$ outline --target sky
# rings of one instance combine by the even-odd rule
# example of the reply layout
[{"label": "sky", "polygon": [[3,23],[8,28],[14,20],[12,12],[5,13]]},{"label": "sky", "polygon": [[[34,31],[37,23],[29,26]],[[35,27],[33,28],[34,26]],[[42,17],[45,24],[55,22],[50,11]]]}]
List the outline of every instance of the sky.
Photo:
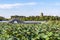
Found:
[{"label": "sky", "polygon": [[40,14],[42,11],[44,15],[49,15],[53,16],[51,15],[56,16],[60,16],[60,0],[0,0],[0,16],[2,16],[8,18],[13,15],[14,17],[14,15],[25,16],[40,16]]}]

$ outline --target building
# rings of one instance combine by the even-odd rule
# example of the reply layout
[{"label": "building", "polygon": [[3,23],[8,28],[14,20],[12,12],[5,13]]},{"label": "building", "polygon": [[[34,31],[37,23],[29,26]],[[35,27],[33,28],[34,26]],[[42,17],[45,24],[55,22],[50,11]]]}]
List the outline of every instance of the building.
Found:
[{"label": "building", "polygon": [[40,16],[43,17],[43,13],[42,12]]}]

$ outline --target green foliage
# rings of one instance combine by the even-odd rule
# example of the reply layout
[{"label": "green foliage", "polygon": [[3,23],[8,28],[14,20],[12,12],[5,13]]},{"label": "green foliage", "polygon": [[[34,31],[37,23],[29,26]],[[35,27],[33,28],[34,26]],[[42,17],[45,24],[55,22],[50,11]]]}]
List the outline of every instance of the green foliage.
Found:
[{"label": "green foliage", "polygon": [[40,15],[42,16],[28,16],[30,17],[23,16],[19,16],[17,15],[13,16],[12,15],[10,19],[5,18],[0,16],[0,21],[4,20],[8,20],[12,19],[17,18],[23,21],[46,21],[53,20],[51,21],[58,20],[59,22],[60,18],[60,17],[56,16],[43,16],[43,14]]},{"label": "green foliage", "polygon": [[52,20],[60,20],[60,17],[56,16],[43,16],[43,14],[40,15],[42,16],[28,16],[30,17],[22,16],[11,16],[11,19],[15,18],[19,18],[20,20],[27,21],[42,21],[47,20],[45,21]]},{"label": "green foliage", "polygon": [[0,23],[0,40],[60,40],[60,22],[59,21],[53,22],[55,21],[49,21],[49,22],[41,24],[16,24],[4,23]]}]

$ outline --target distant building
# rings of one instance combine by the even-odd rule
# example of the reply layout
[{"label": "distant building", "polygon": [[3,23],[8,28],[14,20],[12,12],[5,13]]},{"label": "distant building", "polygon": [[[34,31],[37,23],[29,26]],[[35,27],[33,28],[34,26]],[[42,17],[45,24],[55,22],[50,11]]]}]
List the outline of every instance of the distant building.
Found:
[{"label": "distant building", "polygon": [[43,13],[42,12],[40,16],[43,17]]},{"label": "distant building", "polygon": [[15,15],[16,16],[11,16],[11,19],[16,18],[25,18],[25,16],[21,16]]}]

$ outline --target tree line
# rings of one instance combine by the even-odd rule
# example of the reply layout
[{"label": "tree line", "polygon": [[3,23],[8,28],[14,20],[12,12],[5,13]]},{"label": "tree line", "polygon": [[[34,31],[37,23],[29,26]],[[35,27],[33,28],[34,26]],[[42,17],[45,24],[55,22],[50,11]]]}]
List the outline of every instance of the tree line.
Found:
[{"label": "tree line", "polygon": [[52,20],[60,20],[60,17],[56,16],[31,16],[27,17],[23,16],[11,16],[11,19],[15,18],[19,18],[20,20],[27,21],[42,21],[47,20],[45,21]]},{"label": "tree line", "polygon": [[10,16],[12,17],[8,19],[0,16],[0,21],[6,20],[10,20],[14,18],[17,18],[23,21],[42,21],[46,20],[44,21],[53,20],[58,20],[59,22],[60,18],[59,16],[44,16],[42,12],[40,16],[28,16],[30,17],[23,16],[14,15],[16,16]]}]

